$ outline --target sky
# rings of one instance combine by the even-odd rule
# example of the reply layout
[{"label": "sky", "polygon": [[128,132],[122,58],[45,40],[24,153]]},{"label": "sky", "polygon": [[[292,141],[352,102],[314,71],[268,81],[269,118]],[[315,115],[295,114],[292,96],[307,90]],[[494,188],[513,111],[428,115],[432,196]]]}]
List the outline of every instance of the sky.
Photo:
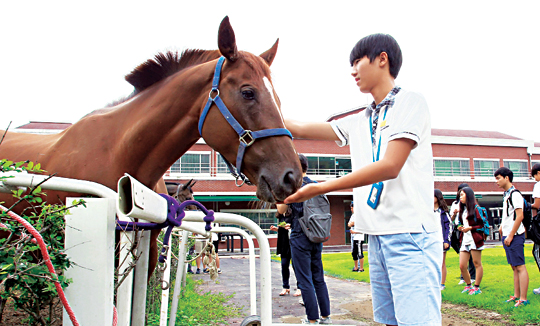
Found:
[{"label": "sky", "polygon": [[349,53],[359,39],[373,33],[389,33],[399,42],[403,53],[403,65],[395,84],[422,93],[428,101],[433,128],[496,131],[524,139],[540,142],[538,109],[540,36],[539,1],[293,1],[154,1],[3,1],[0,5],[0,129],[5,129],[12,120],[11,129],[32,121],[75,122],[88,113],[130,94],[134,88],[123,79],[131,70],[160,52],[190,49],[217,49],[217,32],[221,20],[228,15],[235,33],[238,49],[258,54],[264,53],[279,37],[279,48],[271,68],[274,87],[281,101],[284,118],[306,121],[325,121],[329,116],[372,102],[370,95],[360,93],[351,75]]}]

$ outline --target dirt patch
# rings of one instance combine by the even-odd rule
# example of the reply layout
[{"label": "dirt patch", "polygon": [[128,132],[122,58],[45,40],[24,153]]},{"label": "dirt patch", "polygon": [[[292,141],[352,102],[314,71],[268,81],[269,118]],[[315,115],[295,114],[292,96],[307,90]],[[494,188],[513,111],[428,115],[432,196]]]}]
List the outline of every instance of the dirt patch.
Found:
[{"label": "dirt patch", "polygon": [[[442,326],[480,325],[485,326],[491,326],[514,325],[507,321],[504,316],[494,312],[479,309],[475,309],[467,306],[443,303],[442,308]],[[381,325],[373,321],[372,303],[371,300],[348,303],[340,307],[347,310],[351,313],[339,316],[332,316],[334,320],[347,319],[351,319],[360,321],[368,325]]]},{"label": "dirt patch", "polygon": [[[5,326],[11,326],[30,325],[26,322],[23,322],[24,319],[28,318],[28,314],[24,311],[20,310],[14,310],[12,299],[9,299],[3,312],[2,316],[2,320],[0,323],[0,325]],[[50,326],[62,326],[62,319],[63,309],[61,303],[59,299],[55,299],[52,318],[55,320]],[[49,315],[49,309],[48,307],[41,310],[41,316],[48,317]]]}]

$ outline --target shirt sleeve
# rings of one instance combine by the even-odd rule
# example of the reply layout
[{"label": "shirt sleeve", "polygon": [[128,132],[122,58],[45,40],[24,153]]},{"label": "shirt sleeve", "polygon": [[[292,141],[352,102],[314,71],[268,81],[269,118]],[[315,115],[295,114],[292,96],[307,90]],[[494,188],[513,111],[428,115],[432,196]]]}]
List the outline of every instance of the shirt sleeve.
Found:
[{"label": "shirt sleeve", "polygon": [[[336,134],[340,140],[335,143],[341,147],[349,145],[350,134],[353,127],[355,127],[358,118],[358,114],[354,114],[337,120],[330,121],[331,126]],[[364,114],[362,111],[360,114]]]},{"label": "shirt sleeve", "polygon": [[390,135],[388,141],[403,138],[411,139],[417,144],[412,148],[416,148],[421,139],[419,138],[423,135],[423,131],[426,123],[430,124],[430,116],[426,100],[421,94],[412,92],[410,92],[402,96],[400,105],[392,108],[391,110],[394,110],[390,127]]},{"label": "shirt sleeve", "polygon": [[540,182],[537,182],[534,186],[532,196],[534,198],[540,198]]}]

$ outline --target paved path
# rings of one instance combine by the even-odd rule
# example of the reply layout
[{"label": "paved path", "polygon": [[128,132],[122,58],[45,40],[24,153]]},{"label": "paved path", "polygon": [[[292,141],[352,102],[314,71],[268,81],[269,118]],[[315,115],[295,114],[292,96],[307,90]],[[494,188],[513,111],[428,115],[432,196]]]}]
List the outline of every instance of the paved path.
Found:
[{"label": "paved path", "polygon": [[[208,275],[193,275],[195,279],[201,279],[205,280],[200,290],[206,291],[220,292],[228,295],[235,293],[232,302],[243,308],[243,317],[229,320],[230,325],[239,325],[244,318],[250,315],[249,262],[248,256],[235,256],[220,256],[220,262],[223,273],[218,276],[217,283],[212,281]],[[370,284],[354,281],[342,280],[331,277],[325,277],[329,292],[331,305],[331,316],[335,325],[369,325],[357,320],[350,320],[351,312],[344,307],[353,302],[371,300]],[[299,323],[301,318],[305,318],[305,308],[299,304],[299,298],[291,295],[281,297],[277,294],[281,291],[281,263],[273,261],[271,265],[272,269],[272,299],[273,323]],[[257,310],[260,314],[260,286],[259,279],[257,279]],[[290,282],[293,292],[297,283],[291,269],[291,277]],[[260,262],[257,256],[256,263],[257,276],[259,276]]]}]

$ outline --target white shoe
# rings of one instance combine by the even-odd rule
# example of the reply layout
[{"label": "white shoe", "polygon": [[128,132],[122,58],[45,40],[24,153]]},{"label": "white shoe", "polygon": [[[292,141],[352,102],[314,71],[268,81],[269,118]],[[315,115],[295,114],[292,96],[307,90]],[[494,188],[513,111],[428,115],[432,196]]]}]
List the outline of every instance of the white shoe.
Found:
[{"label": "white shoe", "polygon": [[534,294],[539,295],[540,295],[540,288],[536,288],[538,289],[534,289],[533,292]]},{"label": "white shoe", "polygon": [[301,297],[299,300],[299,304],[303,306],[305,305],[303,300]]},{"label": "white shoe", "polygon": [[461,279],[458,284],[459,285],[461,285],[465,283],[466,282],[462,279]]}]

